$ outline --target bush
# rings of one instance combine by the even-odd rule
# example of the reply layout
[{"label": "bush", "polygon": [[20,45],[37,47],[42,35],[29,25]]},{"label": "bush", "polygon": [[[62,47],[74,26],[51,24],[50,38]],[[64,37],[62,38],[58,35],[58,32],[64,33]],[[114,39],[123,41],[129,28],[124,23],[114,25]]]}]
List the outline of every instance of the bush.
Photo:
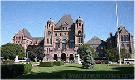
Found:
[{"label": "bush", "polygon": [[62,61],[54,61],[53,64],[57,66],[65,65],[64,64],[64,62]]},{"label": "bush", "polygon": [[40,62],[40,66],[43,67],[53,67],[53,65],[54,67],[53,62]]},{"label": "bush", "polygon": [[26,74],[30,72],[31,72],[32,66],[32,64],[25,64],[24,67],[24,74]]},{"label": "bush", "polygon": [[30,64],[10,64],[6,65],[8,64],[4,64],[2,65],[1,66],[1,77],[6,79],[7,78],[14,78],[23,74],[26,74],[30,72],[32,68],[32,65]]}]

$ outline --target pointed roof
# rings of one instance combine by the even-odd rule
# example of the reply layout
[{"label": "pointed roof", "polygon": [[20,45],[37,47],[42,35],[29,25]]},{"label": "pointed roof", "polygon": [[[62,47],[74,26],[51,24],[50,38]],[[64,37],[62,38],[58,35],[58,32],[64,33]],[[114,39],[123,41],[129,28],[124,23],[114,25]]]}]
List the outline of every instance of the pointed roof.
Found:
[{"label": "pointed roof", "polygon": [[100,44],[101,43],[101,39],[100,39],[96,36],[92,37],[87,43],[88,44]]},{"label": "pointed roof", "polygon": [[26,28],[23,28],[21,32],[25,35],[23,36],[26,37],[30,39],[32,39],[32,37]]},{"label": "pointed roof", "polygon": [[73,23],[73,18],[72,20],[71,15],[64,15],[58,22],[56,25],[56,28],[60,28],[60,26],[65,25],[68,27],[70,27]]}]

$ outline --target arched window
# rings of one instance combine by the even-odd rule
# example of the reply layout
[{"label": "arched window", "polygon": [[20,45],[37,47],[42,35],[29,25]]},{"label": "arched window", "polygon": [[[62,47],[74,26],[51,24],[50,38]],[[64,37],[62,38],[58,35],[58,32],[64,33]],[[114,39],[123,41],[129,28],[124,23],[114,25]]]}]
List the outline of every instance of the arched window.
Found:
[{"label": "arched window", "polygon": [[66,49],[66,39],[63,39],[62,42],[62,49]]},{"label": "arched window", "polygon": [[55,33],[55,36],[57,36],[57,33]]},{"label": "arched window", "polygon": [[79,26],[81,26],[81,23],[79,23]]},{"label": "arched window", "polygon": [[52,37],[50,40],[50,44],[52,44]]},{"label": "arched window", "polygon": [[47,43],[49,43],[49,39],[47,39]]},{"label": "arched window", "polygon": [[121,41],[123,41],[123,36],[121,34]]},{"label": "arched window", "polygon": [[79,35],[81,35],[81,31],[79,29],[78,34]]},{"label": "arched window", "polygon": [[61,37],[61,32],[60,35]]},{"label": "arched window", "polygon": [[51,31],[48,31],[48,35],[51,35]]}]

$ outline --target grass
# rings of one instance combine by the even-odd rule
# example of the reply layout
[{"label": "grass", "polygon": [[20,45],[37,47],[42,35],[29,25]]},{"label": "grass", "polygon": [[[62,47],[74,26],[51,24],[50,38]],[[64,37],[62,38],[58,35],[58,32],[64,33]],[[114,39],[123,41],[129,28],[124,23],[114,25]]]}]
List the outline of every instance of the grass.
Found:
[{"label": "grass", "polygon": [[120,79],[118,78],[127,79],[134,79],[134,68],[133,66],[125,65],[120,66],[116,65],[114,66],[110,66],[106,64],[96,64],[94,68],[90,69],[83,69],[82,70],[81,65],[77,64],[65,64],[61,66],[47,67],[43,67],[37,66],[33,67],[32,72],[29,74],[18,77],[19,78],[26,79],[24,78],[29,79],[56,79],[54,78],[61,79],[87,79],[91,78],[94,79],[92,78],[100,79],[100,78],[104,79],[109,78],[107,79],[115,78]]}]

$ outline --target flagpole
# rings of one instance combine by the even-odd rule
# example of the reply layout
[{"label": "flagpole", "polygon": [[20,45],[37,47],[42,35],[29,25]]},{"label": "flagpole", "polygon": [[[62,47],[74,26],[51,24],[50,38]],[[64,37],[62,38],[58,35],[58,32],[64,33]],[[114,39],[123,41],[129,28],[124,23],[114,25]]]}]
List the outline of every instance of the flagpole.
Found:
[{"label": "flagpole", "polygon": [[[119,30],[118,31],[118,40],[117,38],[118,47],[119,59],[119,63],[121,66],[121,60],[120,51],[121,47],[120,49],[121,46],[120,41],[120,37]],[[119,29],[119,19],[118,14],[118,9],[117,0],[116,1],[116,23],[117,21],[116,25]]]}]

